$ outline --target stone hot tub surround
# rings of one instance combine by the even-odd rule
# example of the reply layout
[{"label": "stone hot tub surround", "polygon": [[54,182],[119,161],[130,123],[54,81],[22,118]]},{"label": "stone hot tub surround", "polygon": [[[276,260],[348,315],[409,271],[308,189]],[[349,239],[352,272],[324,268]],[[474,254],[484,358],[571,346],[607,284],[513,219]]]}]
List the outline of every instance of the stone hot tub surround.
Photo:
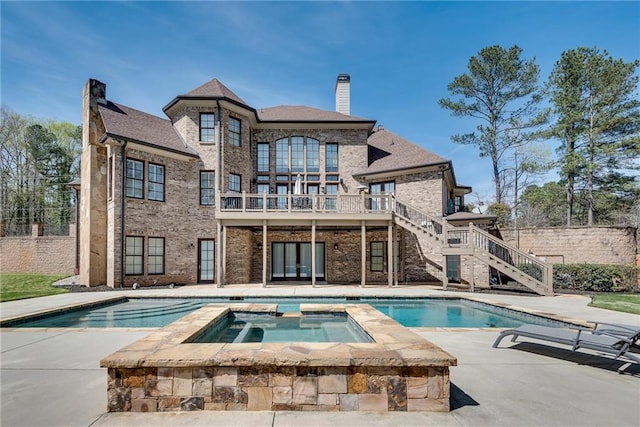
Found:
[{"label": "stone hot tub surround", "polygon": [[458,363],[453,356],[366,304],[301,304],[301,313],[345,312],[371,336],[374,343],[188,343],[191,338],[230,312],[247,312],[276,313],[276,304],[210,304],[127,346],[101,360],[101,367],[108,368],[108,410],[112,412],[126,411],[239,410],[403,411],[448,411],[450,394],[449,367]]}]

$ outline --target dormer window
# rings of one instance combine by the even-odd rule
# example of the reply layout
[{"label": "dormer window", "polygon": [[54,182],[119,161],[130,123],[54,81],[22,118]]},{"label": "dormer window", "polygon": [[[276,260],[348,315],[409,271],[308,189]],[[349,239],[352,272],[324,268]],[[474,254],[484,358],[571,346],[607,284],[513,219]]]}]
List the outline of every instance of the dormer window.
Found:
[{"label": "dormer window", "polygon": [[212,113],[200,113],[200,141],[205,142],[214,142],[215,134],[215,115]]}]

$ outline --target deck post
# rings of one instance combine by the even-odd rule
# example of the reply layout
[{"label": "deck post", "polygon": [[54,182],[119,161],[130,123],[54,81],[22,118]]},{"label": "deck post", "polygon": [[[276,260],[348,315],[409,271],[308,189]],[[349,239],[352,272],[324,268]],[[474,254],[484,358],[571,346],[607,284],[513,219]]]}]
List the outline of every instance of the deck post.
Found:
[{"label": "deck post", "polygon": [[311,281],[312,287],[316,287],[316,228],[316,220],[312,220],[311,235],[311,276],[312,274]]},{"label": "deck post", "polygon": [[218,221],[217,225],[216,252],[216,275],[217,287],[222,288],[224,285],[223,256],[222,254],[223,248],[223,235],[222,230],[223,228],[222,221]]},{"label": "deck post", "polygon": [[[443,289],[447,291],[448,284],[447,261],[447,256],[443,254],[442,259],[442,277]],[[445,218],[442,223],[442,237],[443,241],[442,243],[442,247],[448,247],[448,237],[447,222]]]},{"label": "deck post", "polygon": [[262,229],[263,233],[262,244],[262,287],[266,287],[267,281],[267,224],[267,219],[263,220],[263,225]]},{"label": "deck post", "polygon": [[392,287],[393,283],[393,273],[394,269],[393,256],[393,222],[389,220],[388,227],[388,241],[387,256],[388,278],[388,287]]},{"label": "deck post", "polygon": [[366,221],[362,219],[361,224],[361,282],[360,286],[365,288],[366,282]]}]

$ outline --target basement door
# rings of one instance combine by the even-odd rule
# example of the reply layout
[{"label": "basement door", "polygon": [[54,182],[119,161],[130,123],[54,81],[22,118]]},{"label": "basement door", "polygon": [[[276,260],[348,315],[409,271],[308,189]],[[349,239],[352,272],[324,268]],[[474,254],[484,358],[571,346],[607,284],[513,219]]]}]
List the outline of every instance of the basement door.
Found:
[{"label": "basement door", "polygon": [[[275,281],[290,280],[311,280],[312,269],[311,262],[311,243],[307,242],[274,242],[272,245],[272,275],[271,280]],[[325,246],[324,242],[316,242],[316,280],[325,280]]]}]

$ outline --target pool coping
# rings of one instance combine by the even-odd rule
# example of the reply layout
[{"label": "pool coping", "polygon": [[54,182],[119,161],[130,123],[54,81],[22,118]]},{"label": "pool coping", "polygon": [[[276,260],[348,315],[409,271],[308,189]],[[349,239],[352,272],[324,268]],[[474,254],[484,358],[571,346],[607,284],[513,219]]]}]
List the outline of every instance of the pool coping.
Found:
[{"label": "pool coping", "polygon": [[192,343],[191,339],[232,312],[277,314],[277,304],[229,304],[206,305],[100,360],[100,367],[107,368],[108,412],[137,412],[209,410],[224,411],[268,410],[275,411],[302,411],[315,410],[338,411],[429,411],[446,412],[450,410],[450,391],[449,368],[457,365],[457,358],[374,308],[368,304],[300,304],[300,313],[344,313],[370,336],[375,342],[310,342]]},{"label": "pool coping", "polygon": [[121,368],[203,366],[251,366],[257,364],[277,364],[285,366],[358,366],[374,362],[378,366],[457,366],[456,358],[367,304],[301,304],[301,312],[345,312],[374,339],[374,343],[313,343],[303,342],[281,343],[188,343],[189,339],[231,311],[255,311],[275,313],[277,304],[230,304],[209,304],[195,311],[102,359],[99,367],[108,368]]}]

